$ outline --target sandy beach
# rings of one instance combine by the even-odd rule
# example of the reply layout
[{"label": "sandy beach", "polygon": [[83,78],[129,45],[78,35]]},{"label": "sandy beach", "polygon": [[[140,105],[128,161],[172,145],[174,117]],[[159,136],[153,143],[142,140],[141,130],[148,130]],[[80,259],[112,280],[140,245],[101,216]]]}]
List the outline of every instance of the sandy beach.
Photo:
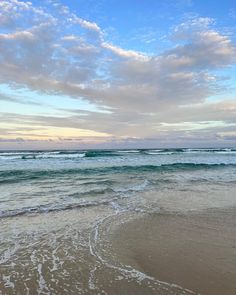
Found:
[{"label": "sandy beach", "polygon": [[162,281],[176,284],[200,294],[211,295],[234,295],[236,291],[236,209],[222,209],[220,210],[207,210],[182,214],[170,214],[166,213],[156,214],[151,214],[122,225],[113,233],[112,242],[113,250],[118,260]]},{"label": "sandy beach", "polygon": [[[236,288],[236,210],[232,208],[177,212],[161,210],[155,213],[129,213],[107,214],[107,208],[92,210],[90,208],[67,211],[63,214],[37,215],[30,217],[25,216],[13,222],[19,222],[19,227],[23,228],[29,220],[33,229],[36,225],[39,229],[38,234],[28,237],[20,235],[21,247],[14,246],[11,251],[1,258],[1,275],[0,294],[82,294],[147,295],[151,294],[172,295],[180,294],[225,295],[234,295]],[[94,217],[90,214],[94,214],[95,226],[91,228],[87,221]],[[45,234],[44,226],[52,229]],[[98,215],[102,216],[96,221]]]}]

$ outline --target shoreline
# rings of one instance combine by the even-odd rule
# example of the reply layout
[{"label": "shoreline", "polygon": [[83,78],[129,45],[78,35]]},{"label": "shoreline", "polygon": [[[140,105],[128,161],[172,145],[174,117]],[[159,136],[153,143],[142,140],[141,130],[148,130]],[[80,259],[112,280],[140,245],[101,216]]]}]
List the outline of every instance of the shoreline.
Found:
[{"label": "shoreline", "polygon": [[[20,249],[14,248],[11,257],[6,256],[6,262],[2,262],[3,277],[0,283],[0,293],[13,294],[13,288],[20,294],[25,294],[28,289],[33,293],[72,294],[96,295],[101,294],[128,295],[132,294],[139,295],[191,295],[195,294],[208,295],[235,295],[236,285],[236,208],[207,209],[195,211],[159,211],[148,213],[132,211],[116,213],[110,207],[110,213],[104,205],[98,208],[66,211],[62,215],[59,211],[48,215],[40,215],[30,216],[32,228],[27,228],[32,234],[37,227],[38,234],[30,235],[22,240],[24,234],[19,236]],[[29,216],[20,217],[19,227],[23,229],[29,221]],[[14,265],[14,272],[18,277],[12,276],[12,268],[10,264]],[[50,225],[51,229],[45,233],[45,228]],[[7,221],[6,229],[10,227]],[[25,267],[21,266],[24,260]]]}]

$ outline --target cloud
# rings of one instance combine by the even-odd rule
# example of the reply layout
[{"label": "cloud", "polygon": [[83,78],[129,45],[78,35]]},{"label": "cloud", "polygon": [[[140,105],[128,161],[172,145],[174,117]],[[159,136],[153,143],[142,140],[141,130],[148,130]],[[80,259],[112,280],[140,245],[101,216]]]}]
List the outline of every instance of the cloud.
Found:
[{"label": "cloud", "polygon": [[106,49],[110,50],[112,52],[116,55],[121,56],[119,57],[130,58],[145,60],[148,60],[148,57],[145,55],[136,51],[132,50],[124,50],[123,48],[116,46],[113,45],[109,43],[105,42],[104,42],[100,45]]},{"label": "cloud", "polygon": [[236,131],[231,132],[229,131],[227,132],[219,132],[217,135],[220,139],[234,141],[236,140]]},{"label": "cloud", "polygon": [[[187,44],[177,46],[175,49],[171,50],[167,56],[172,56],[174,60],[180,59],[184,59],[185,61],[182,65],[183,68],[189,68],[208,69],[220,67],[229,65],[235,62],[236,54],[235,47],[227,36],[222,35],[215,31],[211,30],[195,32],[193,36],[186,36],[185,38],[189,37]],[[191,42],[188,41],[191,40]]]},{"label": "cloud", "polygon": [[82,26],[83,28],[94,31],[98,33],[102,33],[102,30],[100,28],[96,23],[87,21],[87,20],[82,19],[78,17],[75,17],[73,21],[73,22],[78,24]]},{"label": "cloud", "polygon": [[[208,97],[217,94],[223,94],[227,87],[225,78],[218,76],[216,71],[230,66],[236,62],[236,51],[235,46],[228,36],[213,28],[214,20],[208,18],[194,17],[174,28],[171,37],[173,47],[159,54],[150,55],[131,49],[125,49],[107,41],[100,26],[94,22],[88,21],[72,13],[69,8],[54,2],[48,8],[35,6],[29,2],[14,0],[2,0],[0,4],[0,83],[4,83],[18,87],[26,87],[30,89],[49,94],[66,95],[74,99],[83,99],[102,108],[108,108],[111,113],[101,113],[89,112],[81,116],[72,111],[70,115],[65,111],[64,118],[40,116],[36,115],[22,117],[16,114],[2,115],[1,120],[6,123],[6,117],[13,123],[21,125],[46,126],[63,127],[85,129],[108,133],[117,137],[157,138],[158,133],[166,136],[168,129],[174,137],[182,122],[188,122],[190,129],[200,123],[205,121],[235,123],[235,101],[211,104],[206,101]],[[187,140],[186,130],[181,130]],[[5,101],[9,98],[1,96]],[[206,126],[206,131],[211,128]],[[14,97],[8,100],[14,101]],[[21,103],[25,103],[24,97]]]},{"label": "cloud", "polygon": [[73,109],[63,116],[23,115],[8,113],[2,113],[0,117],[0,122],[2,126],[11,124],[13,131],[21,126],[20,132],[24,132],[25,125],[35,128],[39,135],[41,132],[40,128],[54,129],[55,126],[59,132],[65,128],[72,129],[95,130],[102,134],[106,134],[120,138],[124,137],[151,138],[156,138],[162,134],[171,138],[177,132],[192,134],[199,132],[203,135],[204,132],[213,133],[220,131],[232,131],[236,130],[236,102],[234,100],[222,102],[202,104],[180,107],[175,109],[169,108],[151,113],[136,114],[135,110],[127,112],[122,111],[111,113],[101,113],[85,111],[81,112],[81,110],[77,111]]},{"label": "cloud", "polygon": [[22,97],[17,96],[11,97],[13,96],[6,95],[0,91],[0,101],[12,102],[15,103],[29,105],[33,105],[40,106],[44,104],[38,102],[34,102],[36,101],[26,99],[22,99]]},{"label": "cloud", "polygon": [[10,34],[0,34],[0,41],[1,39],[4,40],[23,40],[21,41],[28,40],[32,40],[34,39],[34,35],[30,32],[26,31],[20,31],[22,32],[17,32]]},{"label": "cloud", "polygon": [[5,143],[4,142],[10,143],[8,142],[13,143],[21,143],[26,141],[22,138],[14,138],[12,139],[8,138],[4,139],[6,138],[0,138],[0,142],[3,143],[1,142]]}]

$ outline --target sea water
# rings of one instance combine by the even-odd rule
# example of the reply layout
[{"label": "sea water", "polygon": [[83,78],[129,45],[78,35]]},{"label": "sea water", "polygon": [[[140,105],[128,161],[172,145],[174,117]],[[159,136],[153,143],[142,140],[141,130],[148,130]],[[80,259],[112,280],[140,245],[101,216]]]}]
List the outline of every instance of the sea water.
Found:
[{"label": "sea water", "polygon": [[141,284],[161,294],[190,294],[192,290],[186,290],[180,286],[173,286],[167,282],[161,282],[126,266],[121,266],[102,252],[102,244],[109,242],[104,239],[114,227],[140,215],[163,211],[175,212],[213,208],[232,207],[236,206],[236,149],[226,148],[222,149],[158,149],[108,150],[4,151],[0,152],[0,227],[1,231],[0,246],[0,294],[82,294],[97,294],[103,290],[100,275],[106,273],[112,284],[122,279],[130,281],[134,284]]}]

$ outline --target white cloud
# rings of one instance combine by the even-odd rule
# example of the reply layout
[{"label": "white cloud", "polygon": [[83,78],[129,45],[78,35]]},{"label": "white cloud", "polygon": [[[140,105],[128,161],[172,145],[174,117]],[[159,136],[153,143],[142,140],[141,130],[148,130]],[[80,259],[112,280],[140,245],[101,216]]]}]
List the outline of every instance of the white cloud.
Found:
[{"label": "white cloud", "polygon": [[[155,137],[158,132],[164,132],[162,122],[168,123],[195,122],[199,115],[199,120],[234,121],[235,111],[235,104],[232,102],[210,105],[204,102],[210,95],[217,94],[224,88],[221,79],[213,71],[231,65],[235,62],[236,55],[235,46],[230,38],[211,28],[214,20],[207,18],[193,18],[174,29],[173,38],[177,44],[161,54],[152,56],[133,50],[128,50],[115,45],[105,40],[101,29],[96,23],[85,20],[70,12],[68,8],[55,6],[55,11],[48,11],[44,8],[34,7],[31,3],[14,0],[2,0],[0,4],[2,17],[0,24],[5,30],[0,35],[0,82],[24,87],[43,92],[69,95],[74,98],[83,98],[102,107],[109,107],[112,113],[104,114],[89,113],[82,118],[75,116],[63,118],[63,123],[69,127],[86,128],[119,136]],[[52,124],[60,127],[62,120],[57,118],[41,118],[31,116],[27,124]],[[30,14],[31,18],[28,22],[23,21],[25,14]],[[21,124],[19,119],[16,124]]]},{"label": "white cloud", "polygon": [[73,20],[73,22],[78,24],[82,26],[83,28],[94,31],[98,33],[102,33],[102,32],[99,26],[94,22],[90,22],[86,20],[82,19],[78,17],[75,17]]},{"label": "white cloud", "polygon": [[220,34],[218,31],[209,27],[213,22],[213,20],[208,18],[195,18],[197,19],[192,19],[176,27],[173,36],[173,40],[184,42],[184,44],[176,46],[175,48],[169,51],[169,53],[171,56],[175,55],[176,59],[183,59],[187,62],[183,66],[195,67],[208,69],[213,68],[229,65],[236,62],[236,51],[235,46],[229,38],[228,36]]},{"label": "white cloud", "polygon": [[21,41],[28,40],[32,40],[34,39],[34,35],[30,32],[26,31],[19,31],[14,33],[8,34],[0,34],[0,41],[1,39],[4,40],[23,40]]},{"label": "white cloud", "polygon": [[149,59],[148,56],[133,50],[126,50],[122,48],[111,44],[106,42],[104,42],[100,45],[106,49],[110,50],[112,52],[117,55],[121,57],[128,58],[133,58],[143,60],[147,60]]}]

